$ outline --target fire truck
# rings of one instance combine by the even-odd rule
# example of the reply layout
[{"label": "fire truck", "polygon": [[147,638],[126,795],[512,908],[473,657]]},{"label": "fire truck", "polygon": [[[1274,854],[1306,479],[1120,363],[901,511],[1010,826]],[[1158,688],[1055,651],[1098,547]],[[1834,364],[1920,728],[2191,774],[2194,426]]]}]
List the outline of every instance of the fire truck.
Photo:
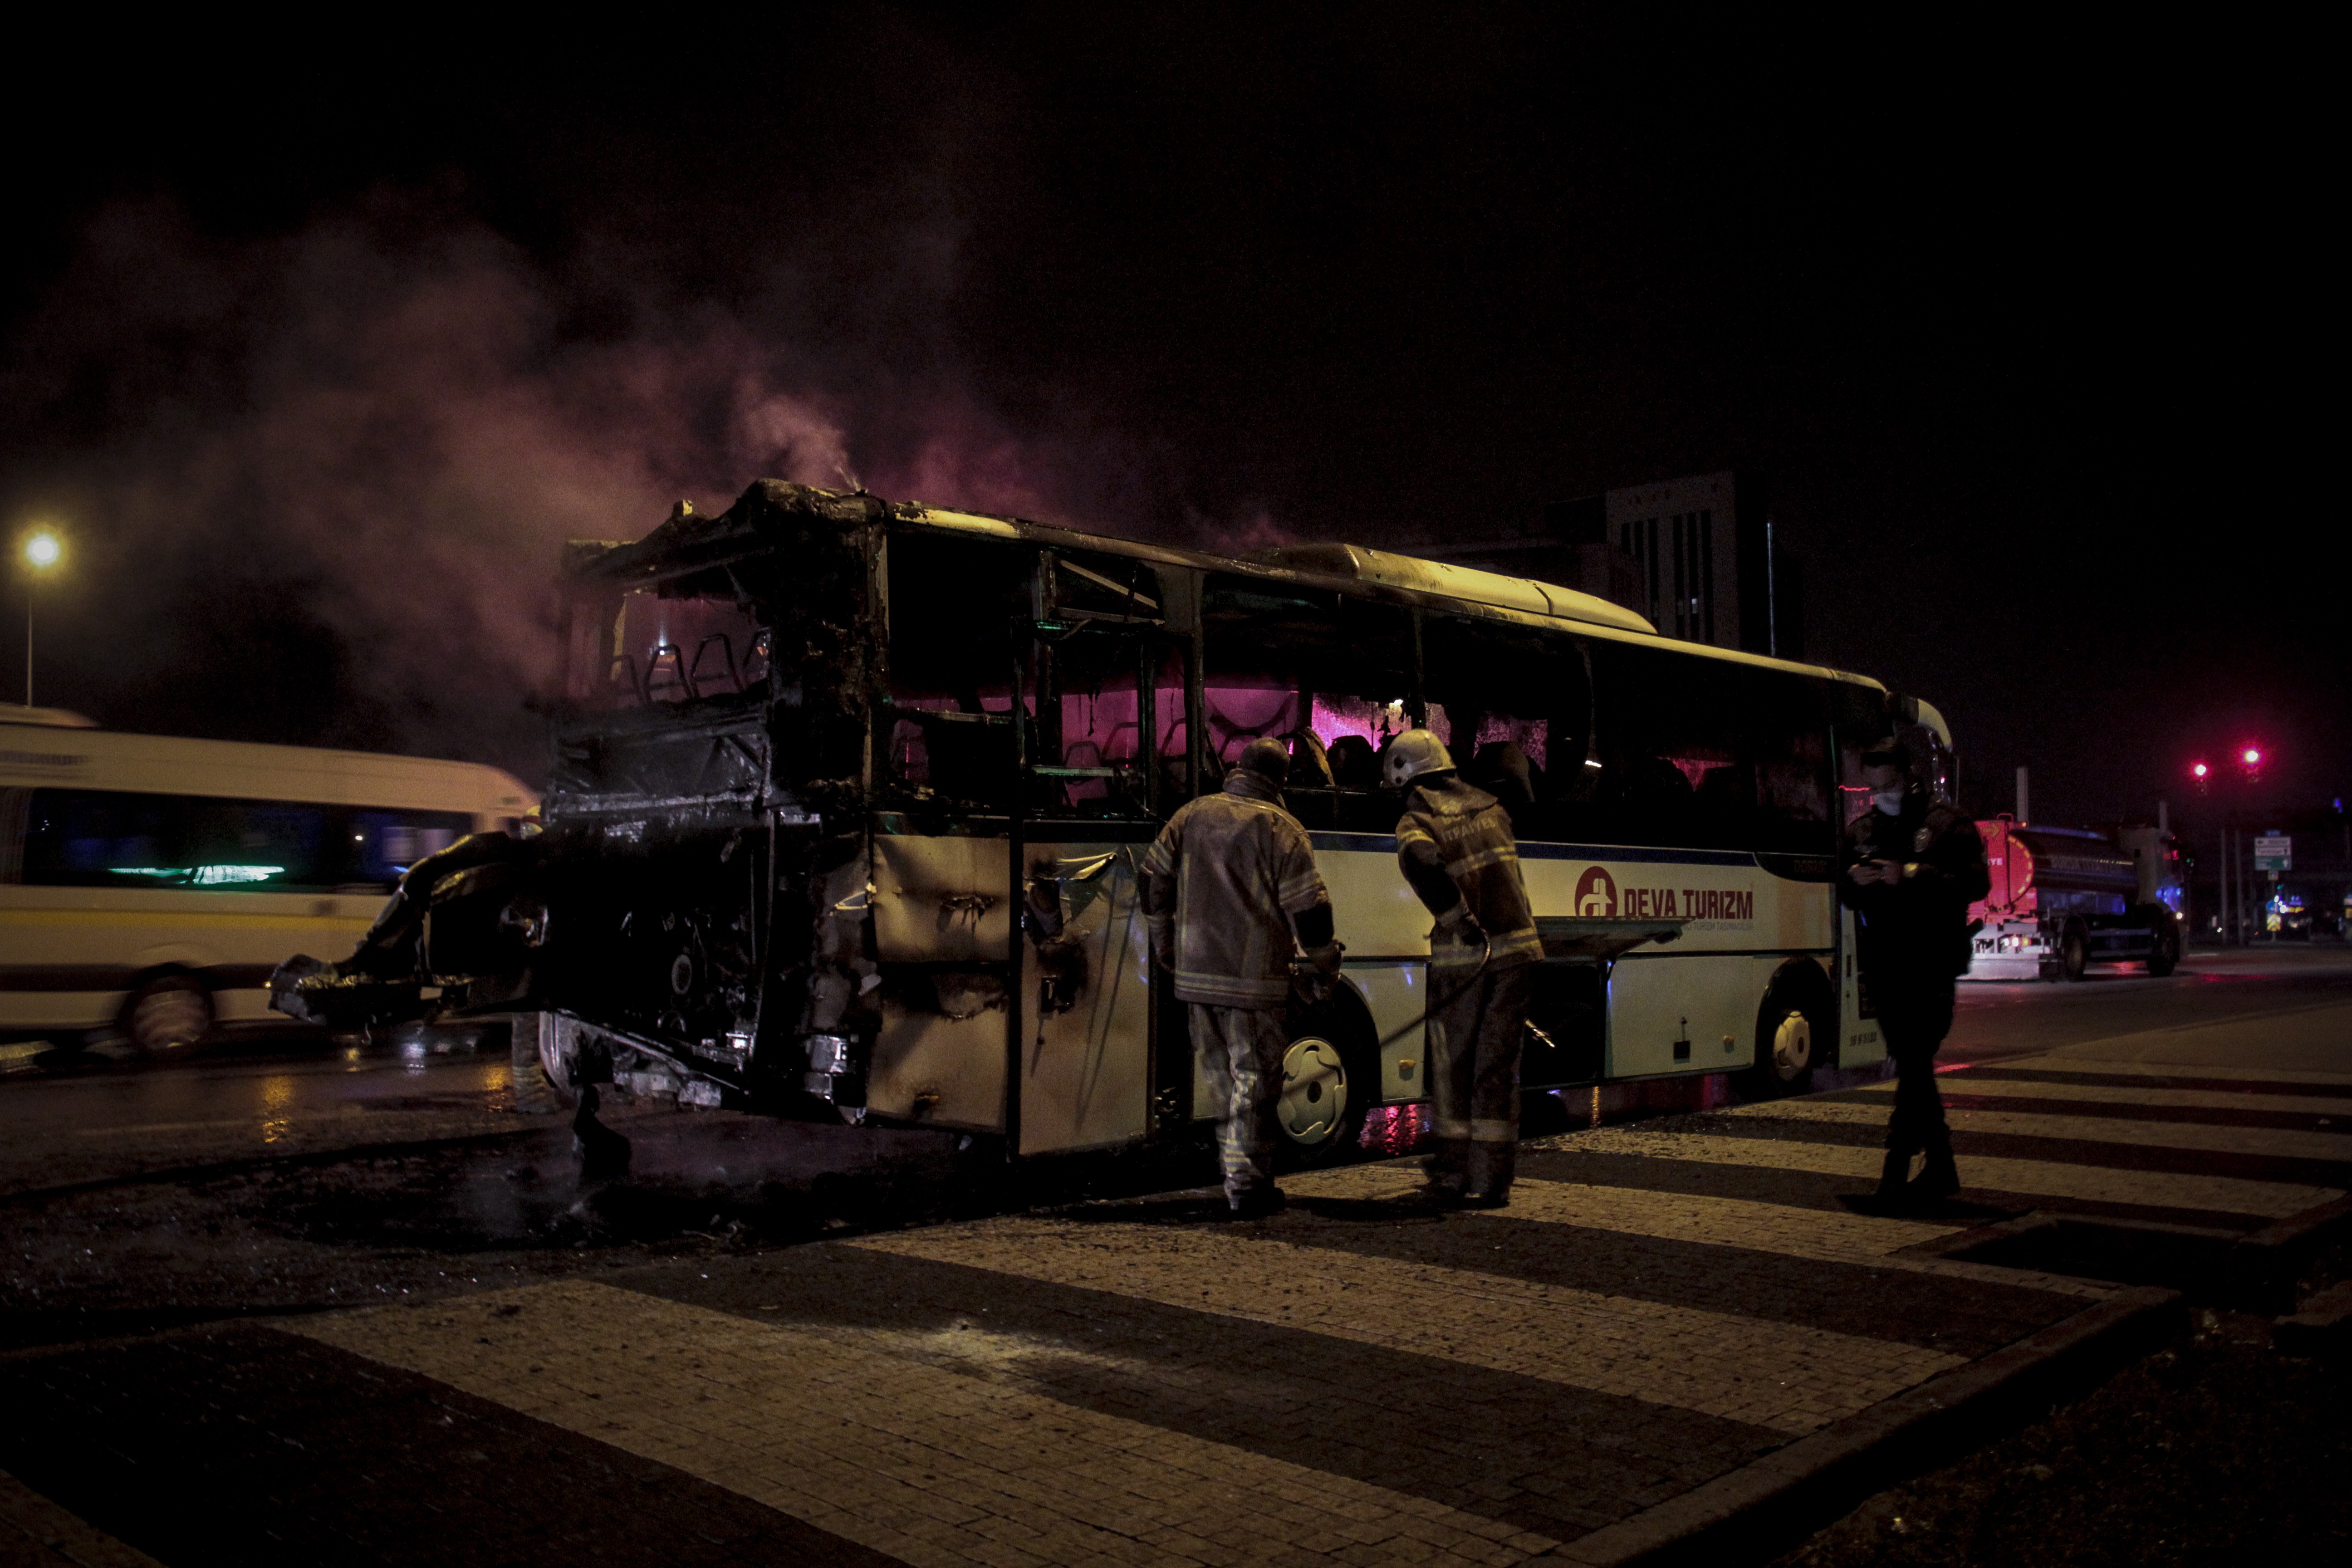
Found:
[{"label": "fire truck", "polygon": [[2111,834],[2084,829],[2026,825],[2006,815],[1978,823],[1986,845],[1991,888],[1987,899],[1972,906],[1972,960],[1965,979],[2081,981],[2093,963],[2140,963],[2151,976],[2169,975],[2178,965],[2181,951],[2179,860],[2171,834],[2158,827],[2126,827]]}]

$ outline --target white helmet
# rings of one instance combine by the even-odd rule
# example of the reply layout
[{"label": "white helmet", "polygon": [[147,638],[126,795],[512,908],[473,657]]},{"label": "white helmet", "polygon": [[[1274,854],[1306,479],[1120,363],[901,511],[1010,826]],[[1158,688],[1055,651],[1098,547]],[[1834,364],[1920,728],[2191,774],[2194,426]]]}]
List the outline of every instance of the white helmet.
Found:
[{"label": "white helmet", "polygon": [[1383,758],[1383,778],[1389,787],[1398,788],[1424,774],[1454,769],[1455,764],[1443,742],[1433,732],[1425,729],[1412,729],[1393,738]]}]

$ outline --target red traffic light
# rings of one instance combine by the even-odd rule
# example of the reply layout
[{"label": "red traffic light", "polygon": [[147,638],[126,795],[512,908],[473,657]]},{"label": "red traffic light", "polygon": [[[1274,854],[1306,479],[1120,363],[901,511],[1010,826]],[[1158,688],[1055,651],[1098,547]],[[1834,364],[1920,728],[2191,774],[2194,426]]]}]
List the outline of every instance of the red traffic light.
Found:
[{"label": "red traffic light", "polygon": [[2192,765],[2190,772],[2195,778],[2201,780],[2209,776],[2210,769],[2204,762],[2198,762]]},{"label": "red traffic light", "polygon": [[2242,761],[2248,767],[2258,766],[2263,760],[2261,751],[2255,747],[2247,747],[2242,753]]}]

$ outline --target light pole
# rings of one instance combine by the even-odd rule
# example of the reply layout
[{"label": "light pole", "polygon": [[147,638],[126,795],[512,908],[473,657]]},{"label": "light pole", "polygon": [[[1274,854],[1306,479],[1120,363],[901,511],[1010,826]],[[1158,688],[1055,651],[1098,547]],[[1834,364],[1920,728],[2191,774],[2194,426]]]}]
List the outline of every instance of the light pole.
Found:
[{"label": "light pole", "polygon": [[34,703],[34,601],[37,582],[60,565],[65,552],[62,539],[54,528],[37,525],[25,535],[19,553],[27,571],[26,632],[26,706],[29,711]]}]

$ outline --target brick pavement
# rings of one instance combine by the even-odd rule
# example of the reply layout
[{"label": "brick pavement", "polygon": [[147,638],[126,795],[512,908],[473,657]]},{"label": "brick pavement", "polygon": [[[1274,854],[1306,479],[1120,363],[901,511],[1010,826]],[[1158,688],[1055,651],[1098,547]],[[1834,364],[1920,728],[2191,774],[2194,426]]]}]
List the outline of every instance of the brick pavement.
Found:
[{"label": "brick pavement", "polygon": [[[1508,1211],[1447,1215],[1424,1206],[1411,1166],[1392,1162],[1289,1179],[1292,1210],[1265,1223],[1213,1225],[1203,1199],[1179,1195],[866,1237],[726,1260],[654,1265],[579,1280],[0,1361],[0,1397],[20,1414],[0,1464],[139,1550],[171,1563],[245,1528],[257,1561],[782,1561],[919,1564],[1512,1563],[1533,1561],[2043,1329],[2112,1293],[2100,1282],[1948,1260],[1923,1250],[1976,1218],[1867,1216],[1839,1203],[1874,1177],[1885,1092],[1880,1088],[1532,1142]],[[1949,1075],[1961,1171],[1979,1209],[2197,1218],[2248,1230],[2341,1194],[2352,1133],[2335,1130],[2352,1077],[2084,1070],[2081,1062],[2028,1058]],[[125,1468],[169,1478],[165,1515],[91,1478]]]}]

